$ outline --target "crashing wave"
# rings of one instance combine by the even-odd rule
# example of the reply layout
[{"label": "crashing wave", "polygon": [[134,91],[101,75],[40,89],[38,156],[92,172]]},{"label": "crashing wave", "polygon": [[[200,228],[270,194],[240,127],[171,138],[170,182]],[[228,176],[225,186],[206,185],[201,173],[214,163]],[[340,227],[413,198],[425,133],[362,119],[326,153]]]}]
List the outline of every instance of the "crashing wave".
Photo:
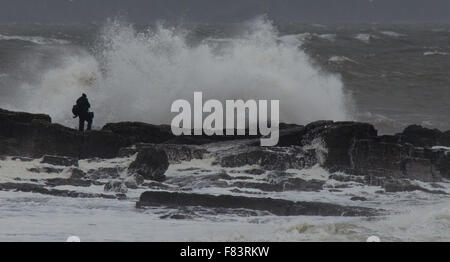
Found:
[{"label": "crashing wave", "polygon": [[186,39],[186,31],[161,25],[144,31],[138,31],[131,25],[117,20],[104,25],[95,54],[80,51],[74,52],[70,51],[71,46],[65,47],[67,52],[58,51],[59,61],[56,61],[54,67],[38,70],[38,82],[25,83],[18,89],[25,91],[14,97],[15,105],[7,108],[13,109],[49,113],[56,122],[71,126],[76,125],[70,116],[70,109],[64,110],[83,92],[87,92],[96,113],[96,125],[126,120],[156,123],[169,123],[173,117],[169,106],[177,99],[192,100],[194,91],[202,91],[206,99],[214,98],[223,101],[229,99],[263,99],[280,99],[280,115],[283,122],[305,123],[320,119],[349,120],[349,107],[352,103],[344,92],[343,84],[339,76],[325,72],[312,63],[310,58],[301,48],[301,39],[280,36],[276,27],[268,20],[258,19],[243,25],[247,30],[226,40],[218,47],[207,40],[191,46]]},{"label": "crashing wave", "polygon": [[0,33],[0,41],[10,41],[14,40],[19,41],[30,42],[38,45],[42,45],[59,44],[59,45],[70,44],[70,41],[59,39],[40,37],[42,36],[19,36],[1,35]]},{"label": "crashing wave", "polygon": [[422,55],[427,56],[445,55],[444,56],[450,55],[450,54],[446,52],[436,51],[427,51]]}]

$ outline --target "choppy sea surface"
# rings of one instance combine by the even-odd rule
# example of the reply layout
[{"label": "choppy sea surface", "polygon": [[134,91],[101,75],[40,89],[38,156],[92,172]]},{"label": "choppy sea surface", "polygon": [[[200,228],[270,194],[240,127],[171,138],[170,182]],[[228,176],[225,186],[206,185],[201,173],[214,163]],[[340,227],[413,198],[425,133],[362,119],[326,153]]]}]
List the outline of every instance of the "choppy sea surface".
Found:
[{"label": "choppy sea surface", "polygon": [[[245,23],[229,25],[163,25],[139,26],[116,20],[99,25],[0,25],[0,108],[49,114],[55,122],[74,127],[77,123],[71,117],[71,104],[83,92],[88,93],[96,115],[95,127],[100,128],[105,122],[124,121],[142,121],[156,124],[171,122],[170,103],[179,98],[191,99],[193,91],[203,91],[206,98],[227,99],[280,99],[282,121],[302,124],[323,119],[364,121],[374,124],[381,133],[397,133],[411,123],[444,130],[450,129],[450,25],[443,24],[409,25],[276,25],[264,19],[256,19]],[[387,209],[389,214],[377,218],[312,217],[278,217],[265,214],[253,216],[231,213],[216,213],[205,210],[136,209],[135,204],[142,190],[129,190],[126,200],[64,198],[38,194],[0,191],[0,241],[65,241],[69,235],[77,235],[84,241],[365,241],[369,236],[376,235],[383,241],[450,241],[450,200],[447,195],[419,192],[379,193],[379,188],[350,182],[333,191],[340,182],[328,179],[329,174],[319,167],[291,171],[304,179],[323,179],[328,187],[319,192],[258,192],[236,193],[234,189],[209,183],[206,176],[218,172],[210,159],[171,165],[167,172],[168,184],[200,193],[245,195],[252,196],[258,193],[266,197],[303,201],[319,201]],[[67,170],[48,177],[30,172],[30,168],[42,166],[38,160],[27,162],[7,158],[0,161],[0,183],[26,181],[68,176]],[[132,159],[120,158],[96,163],[80,160],[80,169],[87,171],[93,168],[128,165]],[[103,193],[103,186],[93,186],[81,189],[66,186],[58,188]],[[189,219],[180,220],[160,218],[178,212],[190,215]],[[436,186],[450,194],[450,185],[444,182],[437,185],[422,183],[425,188]],[[367,201],[350,201],[353,196],[365,197]],[[192,168],[200,168],[208,171],[196,173]],[[227,170],[239,177],[240,170]]]}]

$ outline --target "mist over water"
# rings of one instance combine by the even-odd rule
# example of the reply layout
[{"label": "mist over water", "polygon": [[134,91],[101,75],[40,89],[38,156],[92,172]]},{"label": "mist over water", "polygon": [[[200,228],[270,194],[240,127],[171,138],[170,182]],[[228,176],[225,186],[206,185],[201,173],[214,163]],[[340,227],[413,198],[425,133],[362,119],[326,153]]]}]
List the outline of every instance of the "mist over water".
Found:
[{"label": "mist over water", "polygon": [[[55,61],[51,61],[50,66],[36,69],[37,78],[20,84],[10,101],[15,101],[7,106],[12,109],[50,114],[54,122],[74,126],[76,121],[71,118],[71,107],[82,92],[87,93],[96,115],[94,125],[98,127],[106,122],[127,121],[140,121],[158,124],[162,123],[169,124],[174,115],[170,111],[171,103],[178,99],[186,99],[192,102],[194,91],[202,91],[205,99],[217,99],[223,101],[227,99],[280,99],[280,121],[295,123],[303,123],[323,119],[343,120],[351,118],[348,111],[352,106],[351,100],[344,92],[340,76],[322,71],[301,48],[301,38],[295,35],[281,36],[276,27],[269,21],[263,18],[258,18],[243,25],[241,30],[231,38],[223,39],[208,38],[191,45],[187,40],[188,30],[161,25],[142,31],[137,31],[134,26],[120,20],[109,21],[102,29],[94,49],[89,51],[74,45],[47,46],[46,52],[58,52]],[[35,62],[31,57],[27,64]]]}]

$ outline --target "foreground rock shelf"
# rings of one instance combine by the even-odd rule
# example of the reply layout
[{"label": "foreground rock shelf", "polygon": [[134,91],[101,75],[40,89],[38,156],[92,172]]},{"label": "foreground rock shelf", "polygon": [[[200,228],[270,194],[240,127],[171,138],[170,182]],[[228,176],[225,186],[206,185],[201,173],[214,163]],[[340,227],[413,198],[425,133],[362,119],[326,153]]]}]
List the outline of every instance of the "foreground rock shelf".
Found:
[{"label": "foreground rock shelf", "polygon": [[138,208],[153,206],[164,206],[176,208],[192,206],[191,207],[219,208],[238,209],[246,209],[262,211],[266,211],[278,216],[297,216],[301,215],[314,216],[372,216],[383,213],[381,211],[368,208],[360,207],[341,206],[333,204],[316,202],[295,202],[281,199],[263,198],[254,198],[238,196],[225,195],[213,196],[214,195],[169,192],[153,191],[143,192],[137,205]]},{"label": "foreground rock shelf", "polygon": [[42,185],[33,184],[25,183],[5,183],[0,185],[0,191],[17,191],[22,192],[37,193],[45,195],[49,195],[61,197],[82,198],[101,198],[112,199],[116,198],[115,196],[103,194],[97,194],[85,193],[67,190],[49,189]]},{"label": "foreground rock shelf", "polygon": [[[300,192],[340,192],[348,183],[379,187],[380,193],[392,193],[418,191],[430,194],[448,196],[450,191],[438,184],[450,178],[450,131],[443,132],[414,125],[397,134],[380,136],[372,124],[353,122],[318,121],[306,125],[280,124],[280,143],[274,147],[259,147],[259,137],[252,136],[212,137],[203,136],[173,137],[169,126],[130,122],[106,124],[102,129],[81,133],[76,130],[53,123],[48,115],[13,112],[0,109],[0,160],[32,162],[25,170],[36,175],[36,179],[25,180],[20,183],[0,183],[0,191],[12,191],[29,192],[55,196],[89,198],[114,198],[125,199],[128,189],[153,190],[142,194],[137,206],[199,207],[225,209],[242,209],[266,212],[281,216],[303,215],[326,216],[373,216],[384,212],[374,209],[315,202],[296,202],[280,199],[252,197],[257,195],[262,196],[275,192],[293,191]],[[193,186],[214,187],[229,191],[230,195],[189,194]],[[297,176],[300,172],[317,167],[329,174],[325,179],[303,179]],[[179,171],[182,176],[167,177],[167,170],[173,165],[184,165],[190,162],[188,169]],[[94,186],[104,189],[96,193],[84,193],[77,190]],[[195,164],[199,159],[207,159],[213,172]],[[355,201],[366,201],[365,197],[349,193],[348,199]],[[95,168],[80,169],[82,163],[96,163]],[[103,162],[111,164],[118,161],[126,164],[101,166]],[[64,190],[54,187],[71,186],[76,190]],[[51,179],[38,179],[40,175],[51,174]],[[243,193],[247,196],[233,196],[233,193]],[[333,182],[345,184],[333,186]]]},{"label": "foreground rock shelf", "polygon": [[[425,181],[438,181],[443,177],[450,178],[450,156],[445,148],[432,148],[435,146],[450,147],[450,131],[444,132],[428,129],[415,125],[409,127],[399,134],[387,136],[378,136],[374,126],[365,123],[349,122],[318,121],[304,126],[280,124],[280,141],[278,145],[270,150],[259,148],[257,139],[253,144],[238,148],[220,159],[222,166],[237,166],[260,163],[267,169],[303,168],[319,163],[332,172],[343,171],[351,174],[414,179]],[[52,123],[48,115],[13,112],[0,109],[0,155],[19,156],[38,158],[48,155],[68,156],[79,159],[94,158],[112,158],[135,153],[147,144],[160,145],[156,150],[163,149],[171,161],[188,161],[194,158],[200,158],[206,151],[204,147],[208,144],[236,139],[256,139],[248,136],[222,137],[213,136],[173,137],[169,126],[130,122],[107,124],[100,130],[81,133],[76,130]],[[275,149],[290,147],[288,151]],[[320,144],[323,148],[322,152],[318,152]],[[313,150],[304,149],[313,146]],[[322,154],[318,159],[318,153]]]}]

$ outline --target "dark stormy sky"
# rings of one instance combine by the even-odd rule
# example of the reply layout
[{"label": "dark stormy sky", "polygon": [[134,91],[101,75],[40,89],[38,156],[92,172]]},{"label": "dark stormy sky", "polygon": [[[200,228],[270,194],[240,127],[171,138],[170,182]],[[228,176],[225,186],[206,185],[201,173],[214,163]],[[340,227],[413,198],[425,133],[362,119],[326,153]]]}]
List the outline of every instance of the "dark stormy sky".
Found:
[{"label": "dark stormy sky", "polygon": [[107,18],[115,17],[121,14],[131,21],[138,23],[147,23],[162,20],[173,22],[237,22],[251,18],[257,15],[267,14],[269,18],[278,22],[346,23],[363,22],[377,22],[381,23],[404,22],[450,22],[450,0],[0,0],[0,23],[73,23],[102,22]]}]

